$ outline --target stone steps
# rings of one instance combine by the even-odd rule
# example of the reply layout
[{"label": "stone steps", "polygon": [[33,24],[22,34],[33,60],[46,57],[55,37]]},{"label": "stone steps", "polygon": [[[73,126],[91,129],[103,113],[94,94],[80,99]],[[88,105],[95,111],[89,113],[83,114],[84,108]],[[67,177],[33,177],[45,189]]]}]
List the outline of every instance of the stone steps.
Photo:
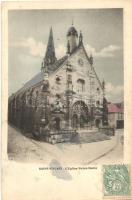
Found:
[{"label": "stone steps", "polygon": [[110,140],[110,137],[100,132],[96,131],[91,131],[93,132],[79,132],[77,136],[71,140],[73,141],[71,142],[80,143],[89,143],[101,141],[108,140]]}]

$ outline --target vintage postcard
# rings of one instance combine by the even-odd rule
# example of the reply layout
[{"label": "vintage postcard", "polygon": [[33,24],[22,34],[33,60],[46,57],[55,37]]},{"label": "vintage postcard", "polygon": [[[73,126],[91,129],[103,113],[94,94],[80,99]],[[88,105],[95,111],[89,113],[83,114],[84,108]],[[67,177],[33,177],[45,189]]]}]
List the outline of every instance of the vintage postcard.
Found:
[{"label": "vintage postcard", "polygon": [[88,200],[119,199],[123,200],[132,199],[131,151],[132,153],[131,121],[132,117],[131,100],[132,67],[131,53],[132,33],[132,20],[131,1],[101,1],[80,1],[67,3],[62,1],[50,2],[5,2],[2,6],[2,125],[2,184],[3,188],[2,195],[2,199],[27,200],[64,200],[68,199],[75,200]]}]

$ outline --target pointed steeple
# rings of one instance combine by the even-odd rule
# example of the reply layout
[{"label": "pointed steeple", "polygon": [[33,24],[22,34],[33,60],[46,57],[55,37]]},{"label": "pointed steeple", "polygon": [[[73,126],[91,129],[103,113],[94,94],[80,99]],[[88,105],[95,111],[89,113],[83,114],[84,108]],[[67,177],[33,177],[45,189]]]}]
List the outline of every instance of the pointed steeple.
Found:
[{"label": "pointed steeple", "polygon": [[48,66],[54,64],[55,63],[57,59],[56,58],[54,45],[53,34],[52,28],[51,26],[49,37],[46,51],[44,61],[44,66]]}]

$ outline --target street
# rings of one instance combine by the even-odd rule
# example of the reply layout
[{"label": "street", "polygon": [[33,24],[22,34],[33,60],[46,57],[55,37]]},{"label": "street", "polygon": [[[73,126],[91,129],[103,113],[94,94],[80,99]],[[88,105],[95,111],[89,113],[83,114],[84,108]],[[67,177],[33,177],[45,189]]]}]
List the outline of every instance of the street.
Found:
[{"label": "street", "polygon": [[106,152],[106,155],[105,153],[96,160],[91,163],[93,164],[101,164],[106,163],[104,164],[113,163],[111,162],[116,163],[122,163],[123,159],[123,150],[122,139],[122,135],[121,130],[116,132],[117,136],[117,142],[114,148],[112,149],[109,150],[111,151]]},{"label": "street", "polygon": [[121,142],[121,137],[123,133],[123,130],[117,130],[115,136],[113,136],[108,139],[109,138],[102,136],[98,136],[102,133],[84,133],[87,134],[87,138],[91,138],[89,142],[73,143],[60,143],[53,145],[42,141],[38,141],[34,140],[31,136],[27,134],[26,136],[21,133],[20,130],[15,128],[11,126],[9,126],[8,133],[8,155],[10,160],[13,160],[23,162],[29,162],[40,163],[38,162],[46,163],[50,163],[52,159],[53,160],[57,160],[62,163],[65,164],[73,164],[78,165],[97,164],[117,162],[122,162],[123,160],[123,146]]}]

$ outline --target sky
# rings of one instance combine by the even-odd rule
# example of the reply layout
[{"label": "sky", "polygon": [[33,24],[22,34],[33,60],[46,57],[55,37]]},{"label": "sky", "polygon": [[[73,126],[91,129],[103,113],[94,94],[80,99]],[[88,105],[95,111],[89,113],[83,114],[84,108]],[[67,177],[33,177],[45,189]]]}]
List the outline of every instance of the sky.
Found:
[{"label": "sky", "polygon": [[67,42],[66,34],[73,21],[75,27],[78,32],[82,31],[83,37],[83,42],[88,55],[93,54],[94,62],[94,67],[101,81],[104,79],[106,83],[106,96],[109,102],[119,102],[123,101],[123,87],[124,83],[123,76],[123,17],[123,9],[75,9],[65,10],[59,9],[61,10],[15,10],[9,11],[8,16],[8,61],[9,91],[9,95],[15,92],[19,89],[29,80],[36,74],[40,72],[42,59],[44,58],[46,48],[48,40],[50,27],[52,26],[53,32],[56,55],[58,59],[65,55]]}]

